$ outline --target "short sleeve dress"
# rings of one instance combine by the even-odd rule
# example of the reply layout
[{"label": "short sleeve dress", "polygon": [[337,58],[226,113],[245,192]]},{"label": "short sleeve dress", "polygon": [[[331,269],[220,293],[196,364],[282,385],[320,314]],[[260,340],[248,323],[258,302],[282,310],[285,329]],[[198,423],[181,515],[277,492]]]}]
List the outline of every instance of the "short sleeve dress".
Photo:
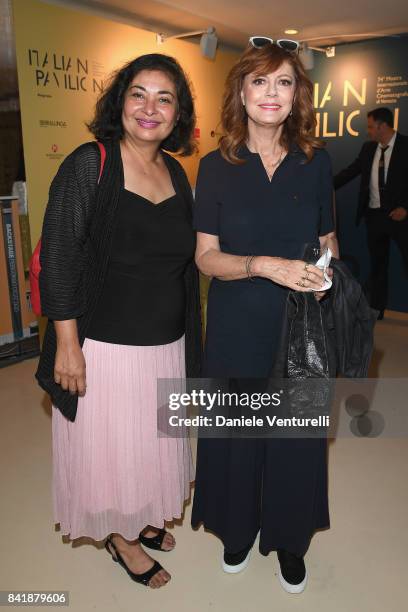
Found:
[{"label": "short sleeve dress", "polygon": [[[220,439],[200,438],[198,444],[195,493],[191,524],[196,528],[200,523],[219,536],[228,552],[235,553],[251,545],[260,532],[259,546],[262,555],[280,547],[297,555],[304,555],[315,530],[329,527],[327,483],[327,450],[326,439],[278,439]],[[259,155],[244,147],[239,151],[243,164],[230,164],[215,150],[202,159],[197,182],[194,227],[199,232],[218,236],[223,253],[244,256],[249,254],[301,259],[306,243],[316,242],[334,229],[331,163],[326,150],[315,149],[313,158],[308,162],[303,152],[293,146],[269,180]],[[270,374],[277,354],[288,289],[265,278],[257,278],[229,281],[212,279],[208,296],[206,337],[203,376],[215,378],[264,378]]]},{"label": "short sleeve dress", "polygon": [[[308,163],[305,155],[296,147],[292,148],[269,180],[259,155],[243,147],[240,153],[244,163],[240,165],[231,164],[224,159],[217,149],[202,159],[197,180],[194,225],[196,231],[219,236],[221,252],[237,255],[264,255],[295,259],[302,259],[305,243],[318,242],[318,237],[334,230],[331,164],[328,153],[322,149],[315,150],[312,160]],[[278,344],[287,290],[267,279],[256,278],[252,281],[245,279],[233,281],[212,280],[208,296],[207,319],[207,335],[204,366],[204,376],[230,376],[261,377],[268,376],[273,363]]]}]

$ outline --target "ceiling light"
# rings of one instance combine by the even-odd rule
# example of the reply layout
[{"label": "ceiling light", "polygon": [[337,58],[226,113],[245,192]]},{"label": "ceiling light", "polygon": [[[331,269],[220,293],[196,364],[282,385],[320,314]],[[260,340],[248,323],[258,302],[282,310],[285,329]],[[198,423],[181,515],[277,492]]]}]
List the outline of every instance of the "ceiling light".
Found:
[{"label": "ceiling light", "polygon": [[291,35],[295,35],[299,33],[299,31],[295,29],[287,29],[283,32],[286,34]]},{"label": "ceiling light", "polygon": [[218,41],[217,35],[214,27],[210,27],[206,30],[202,30],[184,33],[176,35],[167,36],[162,33],[156,33],[156,40],[157,44],[164,44],[167,40],[187,38],[199,35],[201,35],[200,46],[202,55],[210,59],[214,59],[215,57]]}]

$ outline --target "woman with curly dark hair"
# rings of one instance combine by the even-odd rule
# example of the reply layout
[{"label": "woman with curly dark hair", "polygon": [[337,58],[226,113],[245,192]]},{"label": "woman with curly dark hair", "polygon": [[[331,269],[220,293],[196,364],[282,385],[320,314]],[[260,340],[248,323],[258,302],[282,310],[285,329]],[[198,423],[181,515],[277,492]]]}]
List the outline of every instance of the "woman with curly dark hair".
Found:
[{"label": "woman with curly dark hair", "polygon": [[[312,99],[312,86],[296,53],[297,43],[293,41],[274,42],[267,38],[252,37],[251,44],[228,75],[222,111],[223,134],[219,147],[201,160],[197,184],[194,225],[198,232],[196,258],[199,269],[212,278],[208,297],[207,326],[203,376],[240,380],[265,379],[271,374],[278,352],[288,291],[316,291],[317,300],[322,297],[323,271],[301,260],[305,243],[319,243],[330,248],[337,257],[332,205],[332,182],[329,156],[314,135],[315,122]],[[328,527],[326,440],[317,438],[287,439],[282,438],[234,439],[226,436],[224,440],[199,438],[192,523],[194,527],[202,523],[221,538],[224,546],[223,570],[235,574],[247,566],[251,549],[259,531],[261,553],[266,555],[272,550],[278,550],[280,584],[290,593],[299,593],[306,587],[307,574],[303,558],[315,529]]]},{"label": "woman with curly dark hair", "polygon": [[157,379],[198,376],[201,350],[198,275],[194,262],[195,237],[192,227],[192,193],[182,166],[165,151],[188,155],[194,150],[193,132],[195,117],[191,91],[181,66],[171,57],[153,53],[139,57],[119,70],[97,104],[96,115],[88,127],[99,142],[88,142],[66,157],[51,185],[42,234],[40,286],[43,313],[49,319],[37,376],[42,387],[51,395],[52,404],[54,474],[53,483],[55,521],[60,524],[62,533],[73,539],[83,536],[105,541],[106,549],[134,581],[156,589],[166,584],[171,575],[140,546],[168,552],[175,547],[174,537],[164,529],[164,522],[182,515],[184,500],[189,497],[192,468],[190,447],[186,438],[175,439],[158,435]]}]

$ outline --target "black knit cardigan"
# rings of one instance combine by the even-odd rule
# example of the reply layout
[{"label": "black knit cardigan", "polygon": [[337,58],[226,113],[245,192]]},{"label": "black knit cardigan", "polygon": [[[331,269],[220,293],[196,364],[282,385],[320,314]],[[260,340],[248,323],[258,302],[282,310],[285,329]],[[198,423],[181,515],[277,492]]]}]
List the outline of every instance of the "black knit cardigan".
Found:
[{"label": "black knit cardigan", "polygon": [[[115,218],[120,192],[124,184],[124,178],[119,141],[104,141],[107,154],[102,176],[98,185],[100,154],[96,142],[85,143],[72,152],[62,163],[51,185],[42,231],[40,287],[42,311],[48,321],[36,376],[40,385],[51,397],[53,403],[69,420],[74,421],[76,416],[78,396],[63,390],[54,380],[54,368],[56,349],[56,337],[53,320],[77,319],[79,341],[82,346],[102,288],[108,265]],[[193,260],[187,267],[185,274],[186,296],[185,347],[186,377],[197,378],[200,374],[202,344],[201,333],[199,281],[197,269]],[[193,196],[185,173],[179,162],[163,151],[164,160],[169,170],[176,192],[180,196],[190,220],[192,216]]]}]

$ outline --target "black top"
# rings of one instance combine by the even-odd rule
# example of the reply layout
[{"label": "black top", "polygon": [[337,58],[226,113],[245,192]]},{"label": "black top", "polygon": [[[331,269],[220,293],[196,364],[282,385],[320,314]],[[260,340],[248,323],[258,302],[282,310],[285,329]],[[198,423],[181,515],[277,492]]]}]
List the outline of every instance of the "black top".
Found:
[{"label": "black top", "polygon": [[[65,158],[52,182],[43,227],[40,260],[42,269],[39,277],[42,311],[49,319],[44,339],[36,377],[42,388],[50,394],[53,403],[71,421],[75,420],[78,396],[63,390],[54,380],[54,368],[56,348],[56,337],[53,320],[77,319],[79,341],[82,346],[103,286],[108,264],[115,217],[120,193],[124,186],[123,171],[119,140],[105,140],[106,160],[101,179],[97,188],[100,165],[100,154],[96,142],[84,143]],[[194,378],[199,376],[201,361],[201,329],[198,272],[192,260],[187,267],[184,277],[186,291],[185,344],[186,375]],[[187,215],[191,220],[193,203],[191,189],[184,171],[180,163],[162,150],[163,159],[167,166],[177,194],[181,197]]]},{"label": "black top", "polygon": [[[408,137],[399,133],[397,133],[387,172],[387,179],[384,191],[384,207],[388,212],[397,207],[403,207],[408,209]],[[370,192],[370,183],[372,166],[378,143],[371,141],[364,143],[357,158],[346,168],[339,172],[334,178],[334,186],[336,190],[355,178],[361,174],[359,194],[359,201],[356,216],[357,225],[366,212],[369,206]]]},{"label": "black top", "polygon": [[[294,146],[276,170],[270,181],[259,156],[243,147],[240,154],[245,164],[231,164],[223,158],[219,150],[213,151],[201,160],[197,182],[194,226],[198,231],[219,236],[221,252],[244,256],[248,254],[302,259],[305,243],[317,242],[319,237],[333,231],[333,191],[330,159],[326,150],[316,149],[312,161],[306,162],[306,156]],[[204,376],[262,377],[268,375],[277,352],[288,289],[265,278],[258,277],[250,281],[246,278],[226,281],[213,278],[208,297]]]},{"label": "black top", "polygon": [[145,198],[123,188],[120,196],[109,264],[103,289],[86,336],[94,340],[127,345],[163,345],[179,339],[185,332],[185,290],[183,277],[187,264],[193,259],[195,243],[194,234],[179,196],[175,195],[156,205]]}]

